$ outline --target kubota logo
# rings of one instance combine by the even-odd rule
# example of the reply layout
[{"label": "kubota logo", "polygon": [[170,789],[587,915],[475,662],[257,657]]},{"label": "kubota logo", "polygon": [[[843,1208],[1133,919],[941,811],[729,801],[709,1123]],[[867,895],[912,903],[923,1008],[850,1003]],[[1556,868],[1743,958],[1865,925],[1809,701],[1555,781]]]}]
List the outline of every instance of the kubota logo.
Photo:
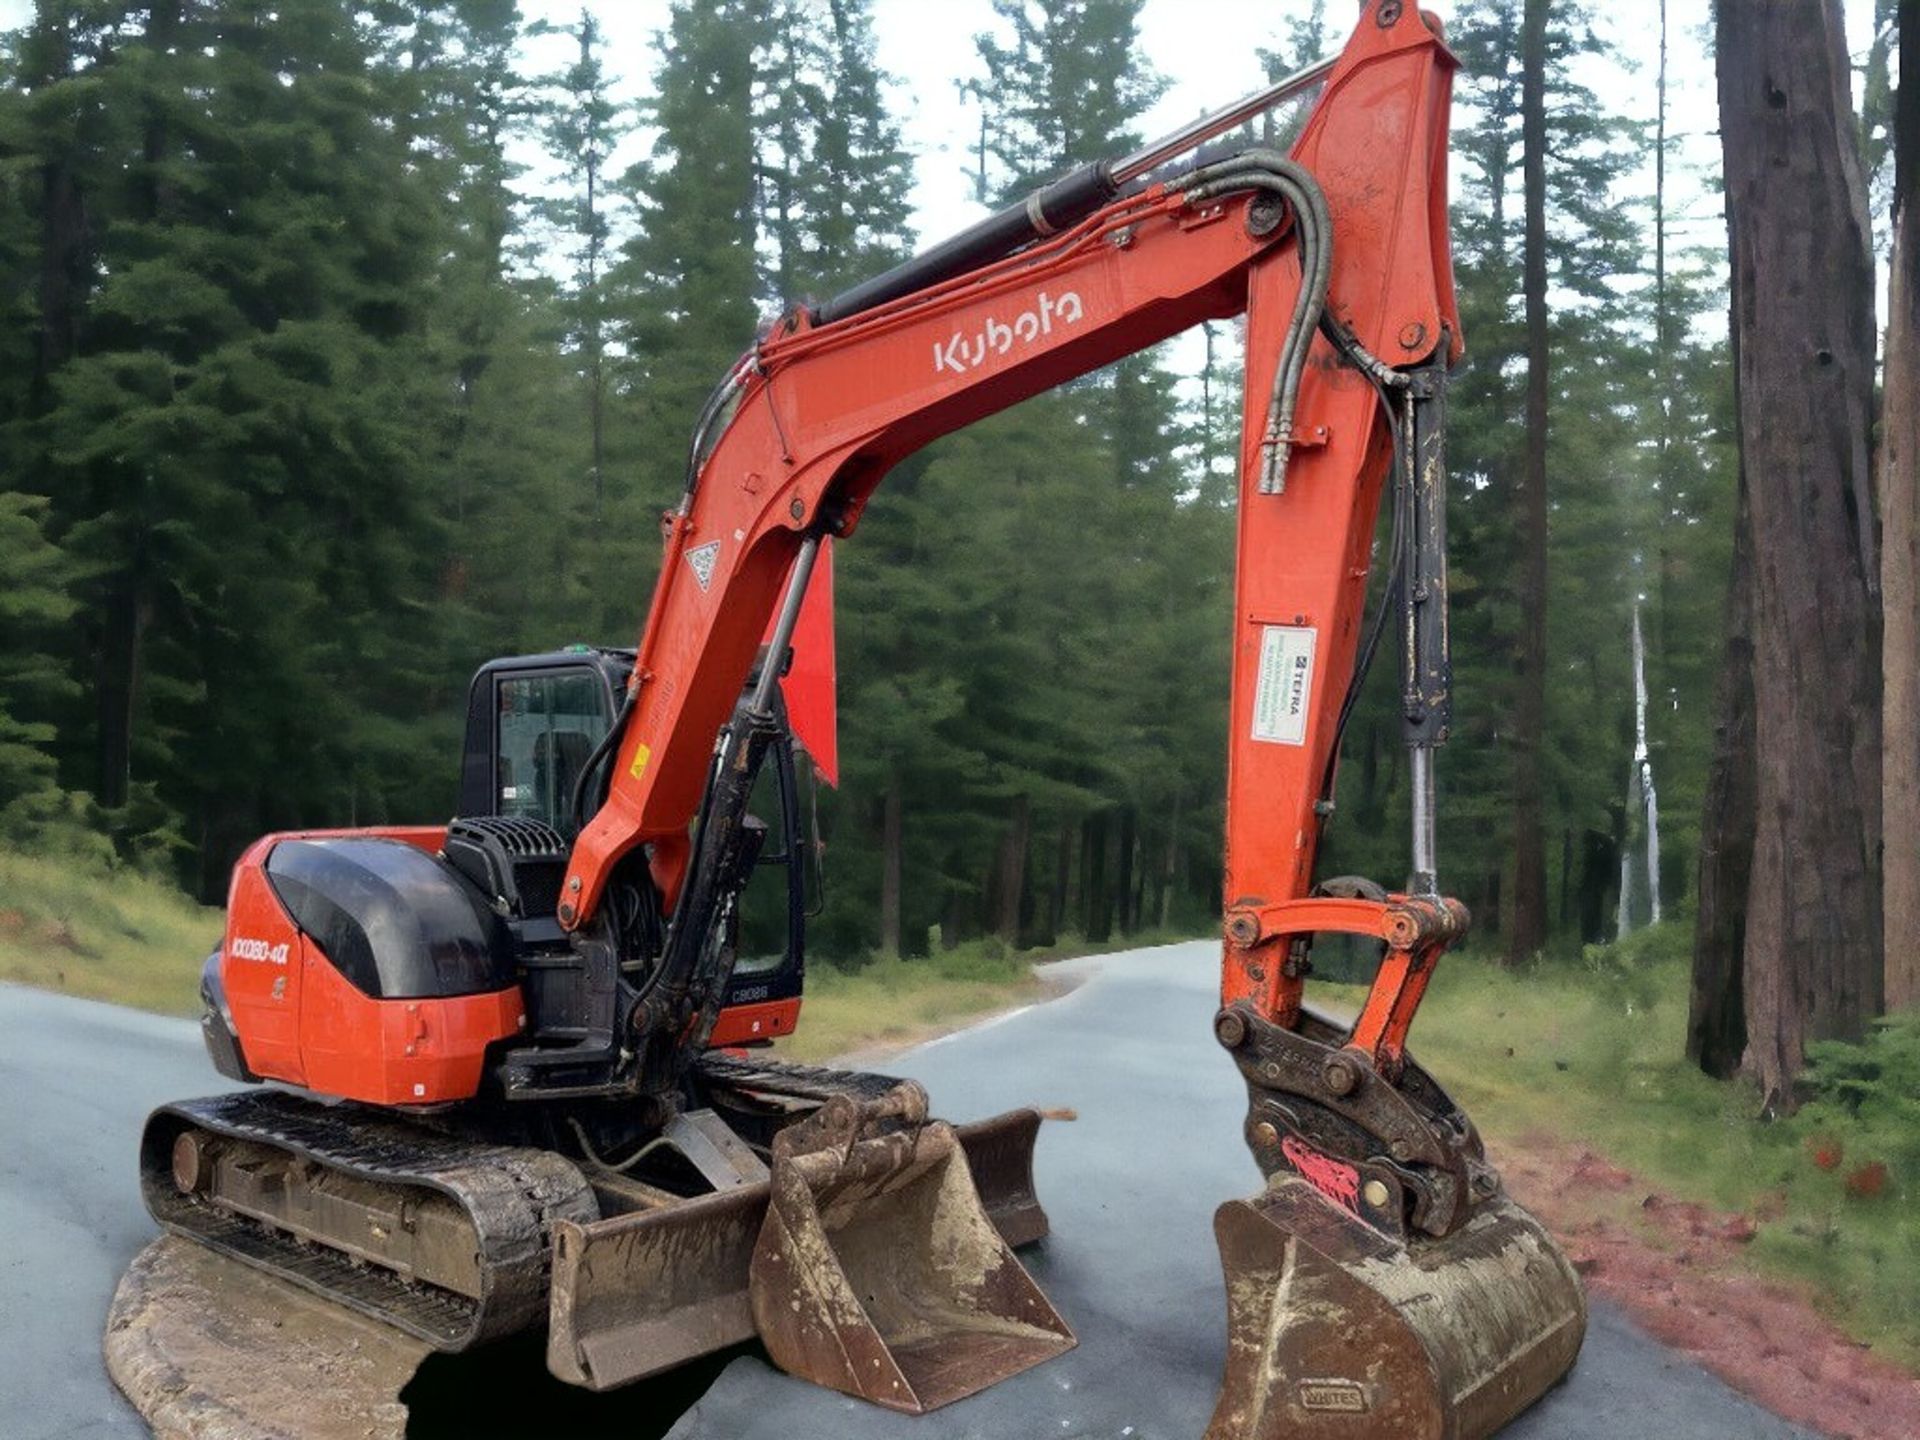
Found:
[{"label": "kubota logo", "polygon": [[1082,301],[1076,292],[1068,291],[1056,299],[1042,291],[1037,296],[1033,308],[1023,311],[1009,323],[989,316],[980,329],[970,337],[957,330],[944,345],[937,341],[933,343],[934,368],[937,374],[947,370],[960,374],[977,367],[990,358],[1007,355],[1017,344],[1025,346],[1050,333],[1056,324],[1067,326],[1079,323],[1084,317]]}]

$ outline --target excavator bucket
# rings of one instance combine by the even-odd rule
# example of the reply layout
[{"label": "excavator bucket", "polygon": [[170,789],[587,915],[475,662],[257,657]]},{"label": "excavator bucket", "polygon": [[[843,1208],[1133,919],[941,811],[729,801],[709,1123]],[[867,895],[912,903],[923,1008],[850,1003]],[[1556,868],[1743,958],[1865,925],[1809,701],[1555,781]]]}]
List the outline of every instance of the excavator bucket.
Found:
[{"label": "excavator bucket", "polygon": [[1047,1220],[1032,1191],[1031,1154],[1039,1116],[1024,1110],[958,1129],[926,1118],[924,1090],[907,1082],[873,1101],[839,1096],[776,1137],[768,1179],[651,1211],[556,1227],[548,1362],[558,1377],[597,1389],[612,1388],[759,1335],[776,1363],[796,1376],[912,1414],[952,1402],[1073,1347],[1071,1332],[1009,1248],[1046,1234]]},{"label": "excavator bucket", "polygon": [[1565,1375],[1580,1347],[1586,1324],[1585,1298],[1573,1269],[1536,1220],[1504,1196],[1483,1202],[1469,1221],[1444,1239],[1417,1235],[1401,1243],[1352,1215],[1299,1176],[1280,1173],[1257,1198],[1221,1205],[1215,1221],[1228,1295],[1228,1353],[1224,1385],[1206,1440],[1480,1440],[1500,1428]]},{"label": "excavator bucket", "polygon": [[771,1204],[753,1254],[752,1301],[759,1332],[776,1362],[791,1373],[896,1410],[917,1414],[958,1400],[1073,1348],[1072,1332],[1015,1257],[982,1204],[953,1128],[924,1120],[925,1093],[902,1086],[906,1125],[888,1134],[861,1135],[862,1119],[854,1105],[828,1106],[806,1130],[784,1134],[775,1142]]}]

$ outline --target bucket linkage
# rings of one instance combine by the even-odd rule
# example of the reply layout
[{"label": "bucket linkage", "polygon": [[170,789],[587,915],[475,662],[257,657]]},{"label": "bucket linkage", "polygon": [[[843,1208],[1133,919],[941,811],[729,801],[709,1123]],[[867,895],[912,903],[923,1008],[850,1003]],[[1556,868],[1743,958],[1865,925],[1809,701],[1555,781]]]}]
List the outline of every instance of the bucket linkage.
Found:
[{"label": "bucket linkage", "polygon": [[[1282,1026],[1240,1001],[1220,1011],[1214,1028],[1248,1085],[1247,1141],[1269,1183],[1262,1195],[1221,1205],[1214,1220],[1228,1292],[1228,1353],[1224,1383],[1206,1440],[1482,1440],[1561,1379],[1578,1354],[1587,1323],[1586,1301],[1575,1270],[1542,1226],[1504,1193],[1473,1123],[1403,1048],[1406,1031],[1438,955],[1467,928],[1458,902],[1397,896],[1302,902],[1317,928],[1376,935],[1388,945],[1363,1013],[1347,1026],[1301,1005]],[[1304,929],[1292,963],[1304,971]]]}]

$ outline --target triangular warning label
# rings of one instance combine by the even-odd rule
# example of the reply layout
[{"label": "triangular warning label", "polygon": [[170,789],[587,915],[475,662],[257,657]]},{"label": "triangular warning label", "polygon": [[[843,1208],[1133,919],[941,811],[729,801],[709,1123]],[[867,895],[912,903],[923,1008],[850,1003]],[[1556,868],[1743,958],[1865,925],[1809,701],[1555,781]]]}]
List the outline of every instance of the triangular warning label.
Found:
[{"label": "triangular warning label", "polygon": [[685,554],[685,559],[690,566],[703,593],[708,592],[720,545],[717,539],[688,550]]}]

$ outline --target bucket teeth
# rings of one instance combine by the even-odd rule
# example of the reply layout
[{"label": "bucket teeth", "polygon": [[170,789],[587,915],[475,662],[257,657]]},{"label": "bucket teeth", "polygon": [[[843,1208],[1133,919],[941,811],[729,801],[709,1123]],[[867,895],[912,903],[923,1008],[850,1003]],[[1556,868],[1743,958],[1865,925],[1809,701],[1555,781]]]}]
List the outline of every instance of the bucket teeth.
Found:
[{"label": "bucket teeth", "polygon": [[1339,1207],[1298,1176],[1276,1174],[1262,1195],[1221,1205],[1214,1222],[1225,1274],[1228,1305],[1228,1357],[1222,1391],[1206,1440],[1482,1440],[1523,1410],[1568,1372],[1587,1325],[1585,1297],[1570,1264],[1536,1220],[1505,1196],[1487,1200],[1463,1226],[1444,1238],[1416,1236],[1402,1244]]},{"label": "bucket teeth", "polygon": [[851,1103],[831,1102],[813,1122],[782,1135],[776,1143],[768,1212],[753,1253],[750,1290],[756,1325],[774,1361],[791,1374],[896,1410],[917,1414],[956,1401],[1073,1348],[1073,1333],[1017,1260],[983,1205],[953,1128],[924,1120],[924,1095],[903,1094],[886,1107],[905,1123],[887,1132],[872,1129],[882,1111],[861,1115]]}]

